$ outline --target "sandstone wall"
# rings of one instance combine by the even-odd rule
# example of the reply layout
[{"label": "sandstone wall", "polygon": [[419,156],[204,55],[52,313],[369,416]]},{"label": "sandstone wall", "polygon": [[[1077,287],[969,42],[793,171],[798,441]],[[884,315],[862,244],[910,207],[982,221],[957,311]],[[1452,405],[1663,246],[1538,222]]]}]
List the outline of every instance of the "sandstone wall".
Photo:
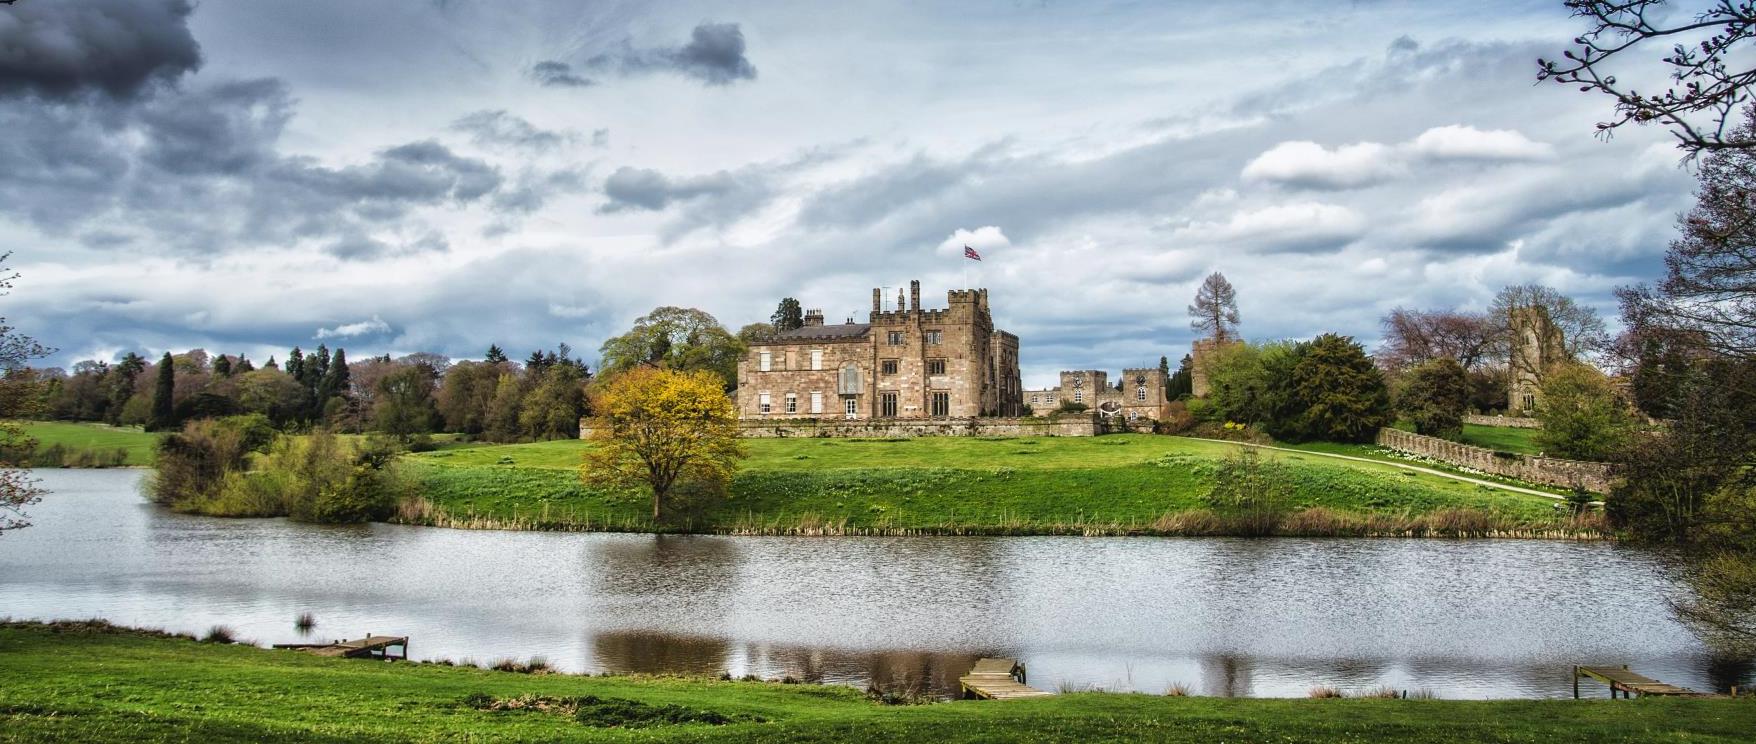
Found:
[{"label": "sandstone wall", "polygon": [[1607,493],[1610,485],[1610,467],[1607,463],[1588,462],[1505,453],[1395,429],[1385,428],[1379,430],[1376,443],[1382,447],[1427,457],[1456,466],[1469,468],[1496,475],[1539,484],[1569,488],[1577,485],[1597,493]]},{"label": "sandstone wall", "polygon": [[1543,427],[1539,420],[1534,418],[1493,415],[1480,415],[1470,414],[1463,417],[1463,423],[1486,426],[1495,426],[1515,428],[1539,429]]},{"label": "sandstone wall", "polygon": [[1064,416],[1053,420],[1042,418],[976,417],[940,419],[800,419],[739,422],[744,437],[910,438],[928,436],[1093,436],[1103,432],[1103,427],[1090,416]]}]

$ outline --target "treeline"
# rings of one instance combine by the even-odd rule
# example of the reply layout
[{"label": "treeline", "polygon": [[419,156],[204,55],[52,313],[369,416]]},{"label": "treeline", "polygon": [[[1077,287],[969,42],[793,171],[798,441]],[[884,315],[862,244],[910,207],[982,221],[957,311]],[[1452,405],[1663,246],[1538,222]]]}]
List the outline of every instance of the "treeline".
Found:
[{"label": "treeline", "polygon": [[280,431],[329,430],[348,433],[381,432],[409,441],[434,432],[448,431],[499,443],[577,437],[579,419],[588,412],[585,390],[593,375],[565,343],[554,350],[532,352],[522,364],[509,360],[498,346],[490,346],[484,360],[455,362],[438,354],[418,353],[395,358],[385,355],[351,362],[343,349],[330,350],[322,344],[310,355],[295,346],[281,363],[272,357],[259,366],[244,355],[212,355],[201,349],[162,356],[156,363],[131,352],[116,362],[83,361],[69,373],[57,368],[32,370],[40,400],[33,408],[44,419],[90,421],[168,431],[181,429],[186,422],[254,414]]}]

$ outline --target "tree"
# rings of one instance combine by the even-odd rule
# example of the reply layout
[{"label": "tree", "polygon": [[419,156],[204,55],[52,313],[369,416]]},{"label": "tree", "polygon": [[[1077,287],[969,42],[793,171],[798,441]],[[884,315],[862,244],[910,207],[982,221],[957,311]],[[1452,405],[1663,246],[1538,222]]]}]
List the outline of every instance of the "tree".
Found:
[{"label": "tree", "polygon": [[1510,355],[1511,331],[1515,325],[1515,312],[1531,309],[1539,310],[1562,336],[1562,352],[1567,359],[1549,361],[1572,361],[1594,354],[1607,348],[1609,339],[1604,322],[1593,308],[1579,304],[1554,288],[1535,284],[1505,286],[1497,295],[1491,306],[1489,313],[1496,327],[1497,353],[1503,357]]},{"label": "tree", "polygon": [[[1666,274],[1656,287],[1638,286],[1619,290],[1625,323],[1632,328],[1660,328],[1700,335],[1700,345],[1720,353],[1745,357],[1756,356],[1756,150],[1742,149],[1717,152],[1701,160],[1695,206],[1678,220],[1680,235],[1672,241],[1665,256]],[[1739,130],[1741,138],[1756,142],[1756,107]]]},{"label": "tree", "polygon": [[1167,387],[1167,397],[1172,400],[1176,400],[1186,395],[1193,395],[1193,357],[1187,353],[1180,361],[1177,371],[1169,376]]},{"label": "tree", "polygon": [[1221,272],[1214,272],[1205,279],[1199,289],[1192,304],[1187,307],[1192,320],[1191,327],[1195,332],[1209,336],[1218,341],[1223,341],[1232,338],[1240,321],[1235,290]]},{"label": "tree", "polygon": [[[1756,138],[1749,130],[1726,131],[1732,112],[1749,98],[1746,89],[1756,77],[1756,69],[1742,67],[1749,62],[1748,41],[1756,31],[1756,4],[1745,0],[1714,0],[1707,9],[1698,13],[1673,15],[1662,12],[1663,0],[1566,0],[1565,6],[1592,26],[1587,32],[1573,39],[1573,47],[1564,52],[1565,61],[1538,59],[1538,78],[1614,97],[1616,118],[1596,124],[1598,135],[1607,138],[1622,125],[1658,123],[1670,129],[1680,148],[1692,157],[1703,152],[1756,149]],[[1661,59],[1674,85],[1660,93],[1642,93],[1607,72],[1615,60],[1648,40],[1701,39],[1688,45],[1677,43]]]},{"label": "tree", "polygon": [[1542,384],[1542,397],[1536,415],[1544,426],[1534,439],[1547,455],[1580,460],[1605,461],[1621,450],[1635,434],[1638,423],[1607,377],[1594,368],[1583,364],[1567,364],[1551,372]]},{"label": "tree", "polygon": [[633,328],[625,334],[607,340],[602,347],[604,373],[615,374],[642,367],[687,371],[710,371],[720,376],[723,389],[730,390],[736,387],[736,365],[747,347],[726,330],[712,315],[697,309],[666,306],[658,308],[635,321]]},{"label": "tree", "polygon": [[222,354],[215,358],[213,365],[213,370],[215,375],[221,377],[228,377],[232,374],[231,361],[226,355]]},{"label": "tree", "polygon": [[1330,333],[1298,346],[1289,375],[1285,376],[1270,366],[1271,391],[1279,389],[1286,392],[1270,397],[1270,433],[1276,437],[1295,441],[1310,439],[1346,442],[1368,442],[1374,439],[1379,428],[1389,424],[1391,410],[1388,391],[1382,374],[1361,346],[1351,338]]},{"label": "tree", "polygon": [[768,342],[776,336],[776,327],[766,322],[754,322],[741,327],[736,334],[736,338],[747,347],[753,345]]},{"label": "tree", "polygon": [[[1737,491],[1751,452],[1756,449],[1756,369],[1756,360],[1708,359],[1694,365],[1680,383],[1668,423],[1659,430],[1627,439],[1611,459],[1619,477],[1606,503],[1606,513],[1612,524],[1636,539],[1655,542],[1698,543],[1707,541],[1715,498]],[[1721,538],[1729,547],[1755,547],[1756,528]],[[1721,525],[1736,522],[1719,514]],[[1742,519],[1748,519],[1756,510],[1746,509]]]},{"label": "tree", "polygon": [[153,398],[152,421],[150,428],[159,430],[171,428],[175,425],[174,414],[175,376],[172,355],[166,351],[157,367],[155,391]]},{"label": "tree", "polygon": [[490,364],[499,364],[509,361],[502,349],[496,344],[491,344],[485,355],[484,361]]},{"label": "tree", "polygon": [[435,379],[430,368],[423,365],[405,365],[380,379],[377,384],[378,393],[373,410],[375,426],[378,430],[406,441],[417,434],[431,433],[439,422],[439,415],[433,399]]},{"label": "tree", "polygon": [[1461,364],[1449,357],[1438,357],[1412,368],[1403,378],[1395,396],[1397,412],[1412,423],[1417,434],[1455,439],[1462,433],[1462,417],[1469,404],[1470,391],[1465,371]]},{"label": "tree", "polygon": [[573,439],[578,437],[580,420],[588,411],[583,387],[586,377],[578,368],[568,365],[557,365],[546,370],[542,377],[524,398],[518,416],[519,428],[527,435],[538,440]]},{"label": "tree", "polygon": [[803,317],[801,305],[797,299],[790,297],[784,297],[778,304],[776,311],[772,314],[770,322],[775,332],[782,332],[797,329],[803,327]]},{"label": "tree", "polygon": [[446,430],[471,435],[483,434],[488,428],[488,415],[500,377],[508,372],[506,363],[474,362],[456,363],[443,378],[438,395],[438,406],[444,420]]},{"label": "tree", "polygon": [[509,372],[502,372],[496,381],[492,398],[486,413],[484,434],[489,440],[497,442],[509,442],[518,441],[521,437],[520,415],[523,407],[524,388],[516,377]]},{"label": "tree", "polygon": [[721,379],[708,370],[680,371],[640,367],[618,374],[604,383],[593,405],[599,416],[593,436],[595,447],[586,453],[581,473],[586,483],[616,487],[639,487],[651,490],[654,522],[661,520],[667,496],[682,482],[716,491],[724,491],[743,453],[734,405],[724,392]]},{"label": "tree", "polygon": [[1383,341],[1375,357],[1387,372],[1396,373],[1438,358],[1452,358],[1466,371],[1480,368],[1486,361],[1498,340],[1499,328],[1486,314],[1455,311],[1422,311],[1397,307],[1382,318]]}]

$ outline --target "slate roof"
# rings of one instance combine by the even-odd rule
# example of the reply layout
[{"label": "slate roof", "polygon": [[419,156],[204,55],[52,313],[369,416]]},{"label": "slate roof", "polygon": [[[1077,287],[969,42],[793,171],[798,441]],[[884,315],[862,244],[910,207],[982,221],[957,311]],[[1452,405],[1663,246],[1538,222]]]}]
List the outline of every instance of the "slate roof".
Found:
[{"label": "slate roof", "polygon": [[870,330],[870,323],[844,323],[842,324],[827,324],[819,326],[807,326],[779,333],[774,336],[773,341],[780,342],[820,339],[847,339],[865,336]]}]

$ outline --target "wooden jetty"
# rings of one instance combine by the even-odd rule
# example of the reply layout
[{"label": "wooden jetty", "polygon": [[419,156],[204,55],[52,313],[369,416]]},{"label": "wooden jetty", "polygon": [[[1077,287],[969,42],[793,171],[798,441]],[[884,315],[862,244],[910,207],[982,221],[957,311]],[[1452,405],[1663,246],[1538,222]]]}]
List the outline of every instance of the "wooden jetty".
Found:
[{"label": "wooden jetty", "polygon": [[1619,696],[1626,698],[1634,696],[1712,697],[1711,693],[1702,693],[1691,689],[1664,683],[1630,671],[1627,665],[1618,667],[1574,666],[1573,691],[1575,700],[1580,697],[1579,682],[1581,678],[1593,679],[1608,685],[1612,700]]},{"label": "wooden jetty", "polygon": [[1048,696],[1052,693],[1025,685],[1026,676],[1024,666],[1012,659],[985,658],[979,660],[968,674],[959,678],[964,698],[1003,700]]},{"label": "wooden jetty", "polygon": [[406,660],[408,651],[408,637],[378,636],[368,634],[366,638],[355,640],[338,640],[325,644],[274,644],[273,648],[297,650],[321,656],[352,658],[367,658],[387,660]]}]

